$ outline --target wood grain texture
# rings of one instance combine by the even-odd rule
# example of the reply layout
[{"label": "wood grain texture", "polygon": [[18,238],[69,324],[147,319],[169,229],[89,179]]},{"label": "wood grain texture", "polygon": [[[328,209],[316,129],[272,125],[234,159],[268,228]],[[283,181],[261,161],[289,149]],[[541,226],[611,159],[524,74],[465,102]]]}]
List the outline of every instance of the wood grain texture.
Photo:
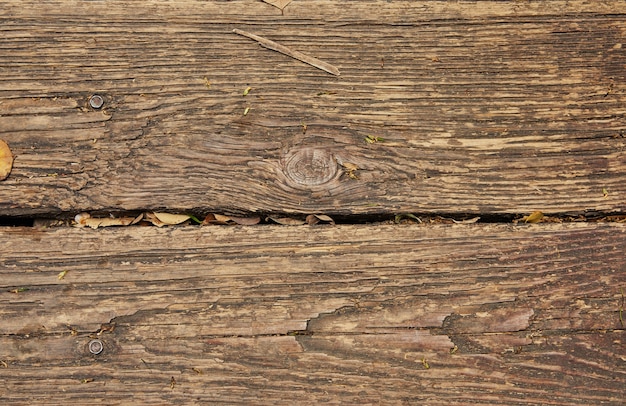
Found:
[{"label": "wood grain texture", "polygon": [[[428,226],[179,227],[164,229],[141,227],[96,230],[0,228],[0,239],[5,245],[0,255],[0,401],[12,404],[87,402],[122,405],[132,397],[138,404],[186,403],[224,403],[437,404],[621,404],[626,393],[626,356],[623,321],[619,317],[624,308],[626,228],[623,224],[473,225]],[[93,337],[102,340],[105,349],[98,355],[89,354],[86,347]]]},{"label": "wood grain texture", "polygon": [[[495,213],[604,211],[623,212],[626,199],[625,64],[626,3],[619,1],[392,1],[294,1],[282,12],[261,1],[34,1],[0,0],[0,138],[7,140],[16,155],[14,170],[0,190],[0,210],[4,216],[91,210],[189,209],[223,212],[319,212],[349,214],[404,212]],[[338,78],[266,49],[231,32],[235,28],[248,30],[339,67],[341,74]],[[89,109],[88,98],[96,92],[105,98],[103,110]],[[342,168],[344,162],[359,166],[352,180]],[[365,143],[366,135],[385,138],[385,142]],[[249,85],[250,95],[241,96]]]}]

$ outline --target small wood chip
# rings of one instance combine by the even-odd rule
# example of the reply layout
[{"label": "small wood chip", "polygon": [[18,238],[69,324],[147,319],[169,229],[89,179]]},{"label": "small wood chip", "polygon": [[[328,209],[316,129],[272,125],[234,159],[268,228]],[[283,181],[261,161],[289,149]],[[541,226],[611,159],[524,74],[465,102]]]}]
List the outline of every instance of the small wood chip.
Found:
[{"label": "small wood chip", "polygon": [[250,38],[258,42],[262,46],[293,58],[327,72],[336,76],[340,75],[338,68],[328,63],[294,50],[263,37],[238,29],[234,29],[233,32],[240,35]]}]

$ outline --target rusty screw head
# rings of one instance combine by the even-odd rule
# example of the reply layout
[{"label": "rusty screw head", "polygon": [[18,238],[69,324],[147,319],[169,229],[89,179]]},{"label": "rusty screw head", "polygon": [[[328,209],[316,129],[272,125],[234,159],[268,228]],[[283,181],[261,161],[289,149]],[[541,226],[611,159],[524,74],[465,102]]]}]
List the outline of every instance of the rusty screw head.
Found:
[{"label": "rusty screw head", "polygon": [[100,354],[103,350],[104,346],[102,341],[98,339],[94,339],[89,342],[88,347],[89,351],[93,354],[96,355]]},{"label": "rusty screw head", "polygon": [[104,103],[104,98],[99,95],[95,94],[90,97],[89,101],[89,105],[94,109],[101,109]]}]

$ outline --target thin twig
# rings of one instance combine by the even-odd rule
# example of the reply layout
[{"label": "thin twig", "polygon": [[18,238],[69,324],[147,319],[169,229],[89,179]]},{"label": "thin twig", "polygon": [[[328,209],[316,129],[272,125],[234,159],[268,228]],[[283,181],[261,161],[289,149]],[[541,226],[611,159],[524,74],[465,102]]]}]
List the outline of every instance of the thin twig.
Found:
[{"label": "thin twig", "polygon": [[262,46],[293,58],[327,72],[334,75],[339,76],[340,74],[338,68],[328,63],[294,50],[270,40],[248,32],[234,28],[233,32],[240,35],[250,38],[258,42]]}]

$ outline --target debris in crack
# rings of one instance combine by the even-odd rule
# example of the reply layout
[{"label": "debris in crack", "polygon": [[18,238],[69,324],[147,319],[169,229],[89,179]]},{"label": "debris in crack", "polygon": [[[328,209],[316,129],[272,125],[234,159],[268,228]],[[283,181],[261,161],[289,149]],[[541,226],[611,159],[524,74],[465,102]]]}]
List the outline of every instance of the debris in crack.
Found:
[{"label": "debris in crack", "polygon": [[306,217],[306,223],[310,225],[314,225],[320,223],[327,223],[331,225],[335,225],[335,221],[330,217],[326,215],[320,214],[311,214]]},{"label": "debris in crack", "polygon": [[138,223],[143,217],[143,213],[136,217],[120,217],[92,218],[89,213],[81,213],[76,215],[74,219],[77,227],[89,227],[95,229],[102,227],[119,226],[126,226]]},{"label": "debris in crack", "polygon": [[254,225],[258,224],[261,220],[261,218],[257,216],[245,217],[230,216],[218,214],[210,213],[205,218],[200,225],[250,225]]},{"label": "debris in crack", "polygon": [[10,149],[8,145],[4,140],[0,140],[0,181],[5,180],[9,175],[12,169],[14,158]]}]

